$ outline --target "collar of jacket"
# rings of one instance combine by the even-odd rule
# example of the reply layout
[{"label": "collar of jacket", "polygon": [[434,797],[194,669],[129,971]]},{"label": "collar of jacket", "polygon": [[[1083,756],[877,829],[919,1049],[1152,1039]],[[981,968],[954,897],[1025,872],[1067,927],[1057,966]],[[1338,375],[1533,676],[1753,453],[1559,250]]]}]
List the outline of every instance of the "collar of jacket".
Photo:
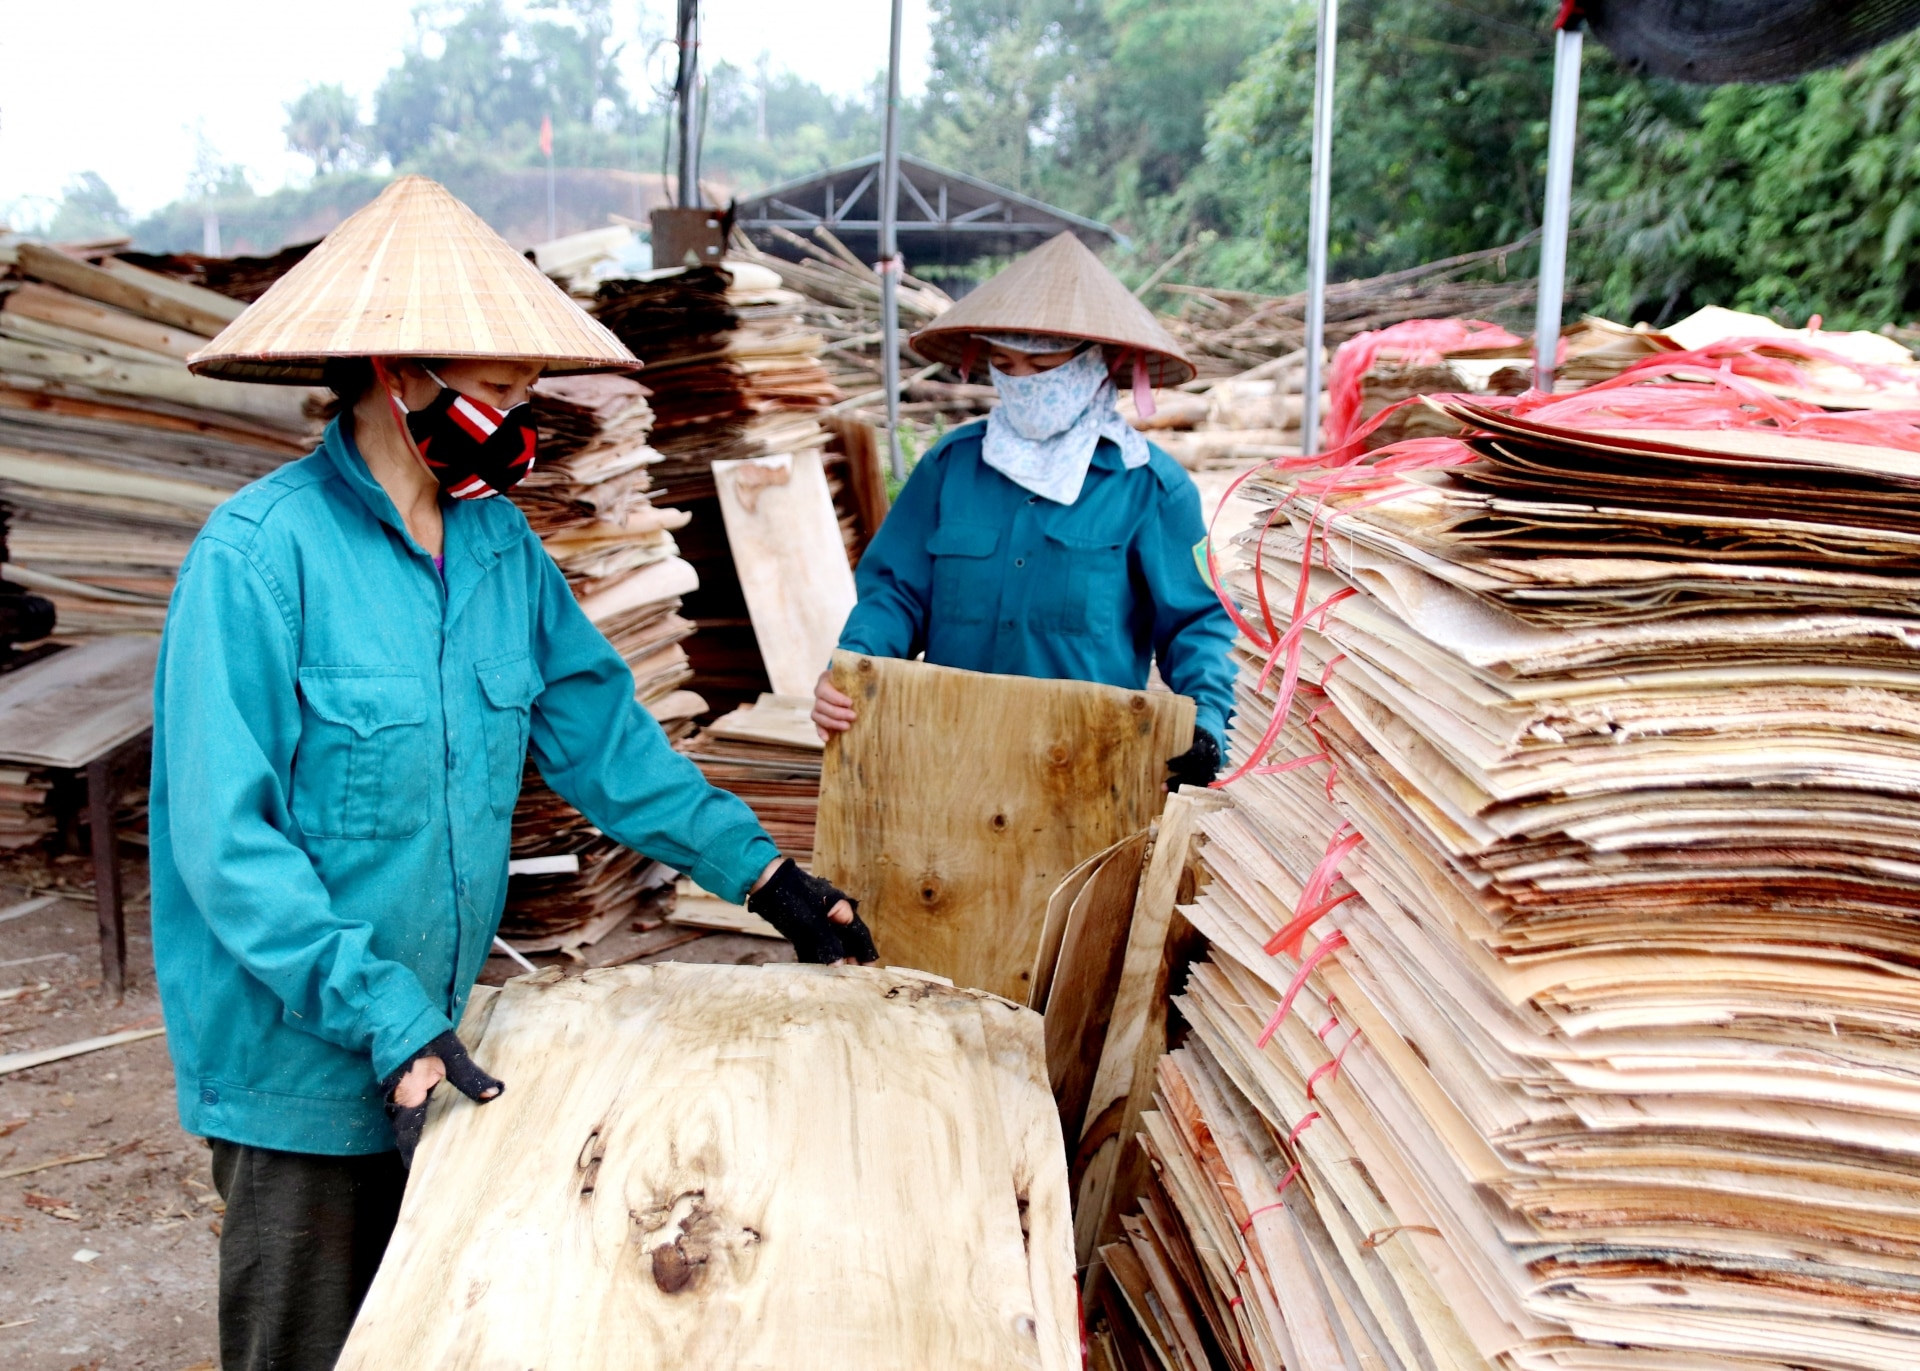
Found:
[{"label": "collar of jacket", "polygon": [[[412,551],[425,559],[428,555],[411,534],[387,491],[371,474],[346,422],[346,414],[329,421],[321,445],[339,478],[377,520],[392,529]],[[497,518],[487,505],[511,505],[504,496],[482,501],[440,500],[445,539],[443,553],[447,566],[453,566],[456,549],[463,549],[484,567],[490,566],[514,540],[513,520]]]}]

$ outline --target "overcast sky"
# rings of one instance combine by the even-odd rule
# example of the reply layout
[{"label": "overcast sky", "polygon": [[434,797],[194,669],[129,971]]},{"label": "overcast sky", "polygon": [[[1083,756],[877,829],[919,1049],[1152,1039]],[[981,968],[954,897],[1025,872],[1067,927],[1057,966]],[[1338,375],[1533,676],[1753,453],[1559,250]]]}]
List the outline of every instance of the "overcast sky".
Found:
[{"label": "overcast sky", "polygon": [[[284,149],[284,104],[312,83],[340,82],[371,110],[371,94],[415,31],[406,0],[89,0],[80,6],[0,0],[0,221],[38,218],[73,176],[98,171],[137,215],[180,196],[203,146],[219,162],[244,164],[258,190],[269,190],[306,175],[309,164]],[[889,0],[831,0],[826,4],[798,4],[791,0],[710,0],[704,10],[704,57],[749,66],[766,50],[776,71],[784,67],[839,94],[857,93],[887,61]],[[613,0],[619,32],[627,41],[628,87],[643,99],[645,48],[636,38],[644,11],[654,33],[671,29],[671,0]],[[927,0],[904,0],[903,85],[910,95],[925,86],[930,20]]]}]

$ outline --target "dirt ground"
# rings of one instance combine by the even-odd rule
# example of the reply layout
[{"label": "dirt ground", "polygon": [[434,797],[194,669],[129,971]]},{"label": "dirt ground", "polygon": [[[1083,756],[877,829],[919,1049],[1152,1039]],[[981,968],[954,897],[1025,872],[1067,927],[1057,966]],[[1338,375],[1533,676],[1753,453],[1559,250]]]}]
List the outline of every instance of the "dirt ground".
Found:
[{"label": "dirt ground", "polygon": [[[165,1037],[157,1037],[0,1077],[0,1366],[9,1371],[212,1371],[217,1365],[215,1310],[217,1238],[222,1206],[212,1187],[205,1145],[178,1127]],[[127,861],[129,982],[122,1002],[102,990],[89,862],[78,858],[11,857],[0,861],[0,915],[32,897],[54,891],[63,897],[34,912],[0,923],[0,1057],[132,1028],[159,1027],[142,856],[136,849]],[[791,959],[787,945],[733,935],[702,935],[643,916],[590,950],[590,963],[666,960],[744,963]],[[497,984],[519,970],[497,955],[481,979]],[[564,957],[539,957],[536,963],[579,967]],[[8,1174],[48,1162],[64,1163],[22,1175]]]}]

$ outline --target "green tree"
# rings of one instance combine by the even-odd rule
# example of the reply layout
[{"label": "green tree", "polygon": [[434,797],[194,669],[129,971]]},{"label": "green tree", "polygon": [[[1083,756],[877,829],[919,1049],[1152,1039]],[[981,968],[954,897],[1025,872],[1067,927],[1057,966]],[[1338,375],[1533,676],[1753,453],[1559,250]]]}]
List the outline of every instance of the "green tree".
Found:
[{"label": "green tree", "polygon": [[1818,312],[1832,327],[1875,327],[1920,315],[1920,35],[1908,35],[1842,67],[1772,86],[1729,86],[1702,93],[1648,84],[1623,85],[1589,105],[1577,207],[1586,230],[1576,261],[1605,313],[1666,321],[1710,302],[1761,312],[1795,324]]},{"label": "green tree", "polygon": [[420,33],[376,92],[374,130],[376,144],[397,166],[434,147],[455,144],[519,153],[524,160],[533,157],[533,133],[549,115],[558,133],[563,126],[601,131],[630,130],[639,118],[620,81],[612,35],[611,0],[564,0],[518,13],[503,0],[475,0],[461,8],[445,12],[424,7],[415,11]]},{"label": "green tree", "polygon": [[288,121],[283,129],[289,149],[312,160],[317,174],[329,175],[363,166],[367,153],[366,128],[361,119],[358,103],[339,83],[313,85],[285,106]]},{"label": "green tree", "polygon": [[68,184],[46,230],[47,236],[56,241],[73,242],[109,238],[128,233],[132,224],[132,216],[119,200],[116,194],[97,172],[87,171],[72,179]]}]

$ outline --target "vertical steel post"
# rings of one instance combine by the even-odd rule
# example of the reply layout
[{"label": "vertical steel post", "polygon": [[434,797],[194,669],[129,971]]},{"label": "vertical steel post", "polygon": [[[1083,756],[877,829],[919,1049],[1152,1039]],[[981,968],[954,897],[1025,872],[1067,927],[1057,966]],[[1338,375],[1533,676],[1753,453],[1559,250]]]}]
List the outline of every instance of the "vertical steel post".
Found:
[{"label": "vertical steel post", "polygon": [[898,129],[903,0],[892,0],[890,45],[884,125],[884,141],[880,191],[880,259],[883,348],[883,383],[885,387],[890,467],[895,480],[905,479],[904,460],[899,436],[900,370],[897,289],[902,269],[897,240],[897,209],[899,170],[899,138]]},{"label": "vertical steel post", "polygon": [[1541,239],[1541,259],[1537,300],[1534,381],[1535,389],[1550,393],[1554,384],[1565,287],[1567,247],[1570,224],[1570,206],[1584,31],[1576,19],[1557,31],[1549,137],[1547,181]]},{"label": "vertical steel post", "polygon": [[697,0],[678,0],[677,35],[679,62],[676,90],[680,128],[678,205],[682,208],[700,208],[702,203],[699,185],[698,83],[699,9]]},{"label": "vertical steel post", "polygon": [[1311,156],[1309,247],[1309,270],[1302,408],[1302,452],[1311,452],[1320,448],[1320,396],[1323,384],[1323,361],[1330,222],[1330,170],[1339,0],[1320,0],[1319,8]]}]

